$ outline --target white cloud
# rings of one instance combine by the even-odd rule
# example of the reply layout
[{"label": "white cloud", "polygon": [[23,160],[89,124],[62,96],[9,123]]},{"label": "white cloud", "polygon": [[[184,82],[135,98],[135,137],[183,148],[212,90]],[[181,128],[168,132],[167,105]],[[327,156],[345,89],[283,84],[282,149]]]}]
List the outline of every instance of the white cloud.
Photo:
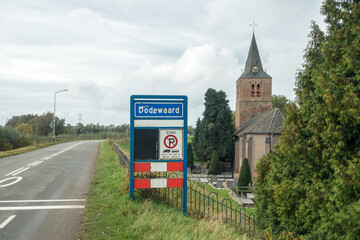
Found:
[{"label": "white cloud", "polygon": [[[187,49],[179,59],[174,62],[169,62],[159,65],[146,64],[142,66],[133,74],[130,89],[131,94],[177,94],[189,96],[189,106],[192,111],[189,115],[190,121],[193,124],[197,118],[201,116],[203,110],[202,106],[206,90],[211,87],[219,90],[221,89],[230,94],[229,98],[234,99],[234,95],[233,90],[235,82],[239,74],[240,66],[230,50],[226,49],[217,50],[214,46],[208,44],[202,46],[194,47]],[[230,107],[234,109],[234,101],[232,101]]]},{"label": "white cloud", "polygon": [[257,24],[256,37],[264,67],[273,78],[273,93],[293,97],[294,77],[297,68],[301,67],[303,50],[307,42],[308,27],[311,19],[320,20],[320,1],[282,1],[273,2],[261,0],[253,1],[215,0],[183,1],[146,0],[122,1],[117,0],[103,1],[87,1],[83,0],[55,1],[42,0],[29,2],[20,0],[3,2],[0,11],[0,116],[0,124],[4,124],[7,118],[16,115],[53,111],[53,95],[57,90],[68,88],[68,92],[59,94],[58,109],[59,117],[66,118],[67,123],[76,124],[80,112],[84,123],[119,124],[129,121],[129,98],[131,94],[184,94],[189,96],[189,115],[191,124],[195,124],[195,120],[202,115],[204,94],[209,87],[226,91],[232,110],[235,105],[235,84],[245,63],[251,39],[252,29],[249,25],[254,17]]}]

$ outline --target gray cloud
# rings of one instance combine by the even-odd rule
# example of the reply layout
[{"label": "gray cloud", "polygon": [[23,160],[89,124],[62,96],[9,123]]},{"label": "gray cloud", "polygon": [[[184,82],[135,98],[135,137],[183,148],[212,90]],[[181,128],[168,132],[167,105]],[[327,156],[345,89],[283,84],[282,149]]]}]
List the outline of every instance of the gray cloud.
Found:
[{"label": "gray cloud", "polygon": [[58,116],[66,119],[67,123],[76,124],[80,112],[84,123],[119,124],[129,121],[129,99],[131,94],[170,94],[189,95],[189,123],[195,124],[196,119],[202,115],[204,94],[208,87],[225,90],[233,110],[235,105],[235,83],[244,67],[253,29],[249,26],[255,16],[258,26],[255,30],[257,41],[264,66],[273,78],[273,93],[285,95],[290,98],[294,97],[293,90],[296,70],[301,67],[303,51],[308,41],[307,37],[311,19],[321,23],[320,9],[321,1],[237,1],[233,0],[191,1],[144,0],[124,1],[115,0],[105,1],[96,0],[56,1],[42,0],[38,1],[3,1],[0,10],[0,99],[0,125],[13,115],[32,113],[40,114],[44,112],[53,110],[53,93],[66,87],[70,91],[58,94],[57,108]]}]

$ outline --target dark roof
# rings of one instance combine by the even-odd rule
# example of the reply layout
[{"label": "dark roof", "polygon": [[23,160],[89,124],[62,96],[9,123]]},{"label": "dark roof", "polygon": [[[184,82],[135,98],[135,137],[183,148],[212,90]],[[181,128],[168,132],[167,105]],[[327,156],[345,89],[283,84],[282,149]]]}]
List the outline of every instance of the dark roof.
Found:
[{"label": "dark roof", "polygon": [[282,125],[283,120],[286,116],[285,115],[280,109],[276,108],[269,110],[257,115],[252,116],[250,119],[240,126],[239,130],[238,130],[233,134],[237,135],[241,135],[245,133],[256,134],[269,134],[271,133],[280,134],[280,130]]},{"label": "dark roof", "polygon": [[[241,76],[240,75],[240,79],[243,78],[271,78],[271,76],[266,73],[263,69],[260,57],[255,38],[255,37],[254,33],[253,35],[248,55],[246,62],[245,69]],[[254,73],[254,72],[251,71],[252,67],[256,65],[258,67],[258,71]]]}]

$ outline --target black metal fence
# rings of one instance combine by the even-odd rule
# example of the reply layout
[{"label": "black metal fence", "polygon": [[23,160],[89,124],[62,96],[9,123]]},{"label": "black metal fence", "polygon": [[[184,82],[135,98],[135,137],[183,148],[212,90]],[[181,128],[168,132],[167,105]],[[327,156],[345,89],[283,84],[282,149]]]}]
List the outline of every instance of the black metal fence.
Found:
[{"label": "black metal fence", "polygon": [[120,163],[124,168],[129,170],[130,168],[130,162],[128,158],[120,149],[113,141],[110,141],[110,143],[113,149],[117,155],[118,157],[118,159]]},{"label": "black metal fence", "polygon": [[[187,179],[187,210],[188,214],[200,218],[207,218],[218,219],[231,225],[240,232],[246,232],[252,235],[258,234],[268,226],[258,220],[255,213],[248,214],[245,208],[228,198],[222,198],[217,193],[207,189],[204,185],[198,182]],[[182,188],[161,188],[153,189],[144,189],[142,190],[145,195],[163,201],[163,202],[182,209]],[[177,178],[182,177],[182,172],[173,172],[171,173],[136,173],[134,177],[137,178]],[[122,152],[115,143],[111,142],[111,144],[118,157],[120,164],[125,168],[129,169],[129,158],[124,154]]]}]

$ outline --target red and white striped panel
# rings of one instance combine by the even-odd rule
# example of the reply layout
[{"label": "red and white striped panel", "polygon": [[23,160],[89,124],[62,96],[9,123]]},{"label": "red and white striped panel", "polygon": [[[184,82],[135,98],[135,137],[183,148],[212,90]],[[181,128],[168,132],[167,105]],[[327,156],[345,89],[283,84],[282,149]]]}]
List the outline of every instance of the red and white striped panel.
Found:
[{"label": "red and white striped panel", "polygon": [[182,187],[183,185],[183,179],[181,178],[159,178],[155,179],[135,179],[134,182],[134,187],[135,189],[154,188],[165,188],[178,187]]},{"label": "red and white striped panel", "polygon": [[152,162],[150,163],[134,163],[134,172],[160,172],[179,171],[183,171],[183,162]]}]

